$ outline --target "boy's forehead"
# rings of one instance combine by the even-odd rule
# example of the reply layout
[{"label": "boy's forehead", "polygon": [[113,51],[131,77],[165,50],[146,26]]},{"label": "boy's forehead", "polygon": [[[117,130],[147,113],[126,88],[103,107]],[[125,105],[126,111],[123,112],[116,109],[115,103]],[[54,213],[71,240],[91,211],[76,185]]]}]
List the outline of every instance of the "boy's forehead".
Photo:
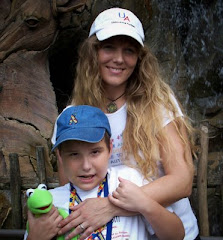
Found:
[{"label": "boy's forehead", "polygon": [[79,146],[86,146],[93,147],[99,145],[101,143],[105,142],[105,138],[104,138],[98,142],[94,143],[88,142],[77,140],[71,140],[65,141],[61,143],[61,147],[70,147],[74,146],[78,147]]}]

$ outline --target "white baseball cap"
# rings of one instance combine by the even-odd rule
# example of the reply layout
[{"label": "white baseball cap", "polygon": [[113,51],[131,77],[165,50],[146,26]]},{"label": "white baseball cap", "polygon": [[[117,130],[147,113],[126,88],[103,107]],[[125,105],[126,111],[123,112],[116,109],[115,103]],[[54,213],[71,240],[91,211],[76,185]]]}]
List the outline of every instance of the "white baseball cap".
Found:
[{"label": "white baseball cap", "polygon": [[94,21],[92,25],[90,30],[89,37],[95,34],[100,42],[111,37],[119,35],[124,35],[129,36],[133,38],[139,42],[143,47],[144,45],[143,43],[145,38],[144,35],[144,31],[142,25],[142,24],[138,18],[130,11],[126,9],[118,8],[112,8],[104,11],[99,14]]}]

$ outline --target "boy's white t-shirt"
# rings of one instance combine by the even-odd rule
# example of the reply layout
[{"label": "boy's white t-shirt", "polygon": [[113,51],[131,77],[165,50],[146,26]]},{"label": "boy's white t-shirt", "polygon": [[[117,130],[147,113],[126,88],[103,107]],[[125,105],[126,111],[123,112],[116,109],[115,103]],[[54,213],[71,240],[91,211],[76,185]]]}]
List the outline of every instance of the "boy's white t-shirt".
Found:
[{"label": "boy's white t-shirt", "polygon": [[[113,219],[112,230],[112,239],[119,240],[123,240],[150,239],[149,236],[154,234],[153,230],[149,224],[145,224],[145,219],[140,215],[136,216],[130,217],[120,217],[118,216]],[[109,193],[115,190],[119,183],[118,176],[122,176],[124,178],[128,179],[137,183],[141,185],[143,184],[143,180],[140,175],[135,169],[129,168],[123,165],[118,167],[108,168],[108,183]],[[70,189],[69,190],[70,184],[65,184],[67,185],[50,190],[53,196],[53,204],[57,207],[63,208],[68,212],[69,207]],[[85,191],[75,187],[78,194],[83,201],[88,198],[93,198],[97,197],[98,186],[93,189],[89,191]],[[106,228],[101,232],[106,240]],[[104,197],[104,192],[103,192],[101,197]],[[95,238],[96,240],[99,238]]]},{"label": "boy's white t-shirt", "polygon": [[[117,240],[133,240],[144,239],[142,240],[150,239],[154,233],[153,229],[143,216],[139,215],[135,216],[127,217],[118,216],[113,218],[112,231],[112,239]],[[180,218],[183,223],[185,230],[185,236],[184,240],[191,240],[195,239],[198,234],[198,230],[197,221],[194,215],[189,202],[188,198],[184,198],[173,204],[167,208],[170,212],[174,212]],[[108,186],[110,195],[119,185],[118,176],[131,181],[140,186],[144,185],[148,183],[143,177],[137,170],[124,165],[108,168]],[[69,209],[70,189],[69,190],[70,184],[65,184],[67,185],[50,190],[53,196],[53,203],[56,207],[64,209],[68,213]],[[82,200],[89,198],[93,198],[97,197],[97,193],[98,187],[96,187],[89,191],[84,191],[78,188],[76,188],[78,194]],[[105,238],[106,235],[106,229],[104,229],[102,233]],[[26,232],[24,239],[28,238]],[[102,197],[104,196],[102,193]]]}]

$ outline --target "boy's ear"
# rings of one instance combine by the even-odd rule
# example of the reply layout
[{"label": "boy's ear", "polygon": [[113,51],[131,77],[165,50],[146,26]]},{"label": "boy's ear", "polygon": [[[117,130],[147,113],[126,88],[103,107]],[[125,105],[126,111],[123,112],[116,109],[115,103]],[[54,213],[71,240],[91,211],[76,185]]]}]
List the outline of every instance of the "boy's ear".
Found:
[{"label": "boy's ear", "polygon": [[60,151],[57,147],[55,150],[57,158],[61,165],[63,163],[60,153]]}]

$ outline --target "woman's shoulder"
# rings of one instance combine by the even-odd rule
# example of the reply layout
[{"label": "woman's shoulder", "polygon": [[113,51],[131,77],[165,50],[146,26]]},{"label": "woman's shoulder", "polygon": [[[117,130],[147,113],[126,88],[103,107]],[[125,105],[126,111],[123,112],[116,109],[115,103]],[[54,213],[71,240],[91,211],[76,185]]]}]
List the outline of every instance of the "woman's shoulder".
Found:
[{"label": "woman's shoulder", "polygon": [[172,93],[170,96],[170,100],[173,104],[175,109],[175,116],[174,113],[170,111],[164,106],[163,105],[161,109],[162,125],[163,127],[170,123],[171,122],[177,117],[182,117],[183,115],[183,113],[178,102],[176,98]]}]

